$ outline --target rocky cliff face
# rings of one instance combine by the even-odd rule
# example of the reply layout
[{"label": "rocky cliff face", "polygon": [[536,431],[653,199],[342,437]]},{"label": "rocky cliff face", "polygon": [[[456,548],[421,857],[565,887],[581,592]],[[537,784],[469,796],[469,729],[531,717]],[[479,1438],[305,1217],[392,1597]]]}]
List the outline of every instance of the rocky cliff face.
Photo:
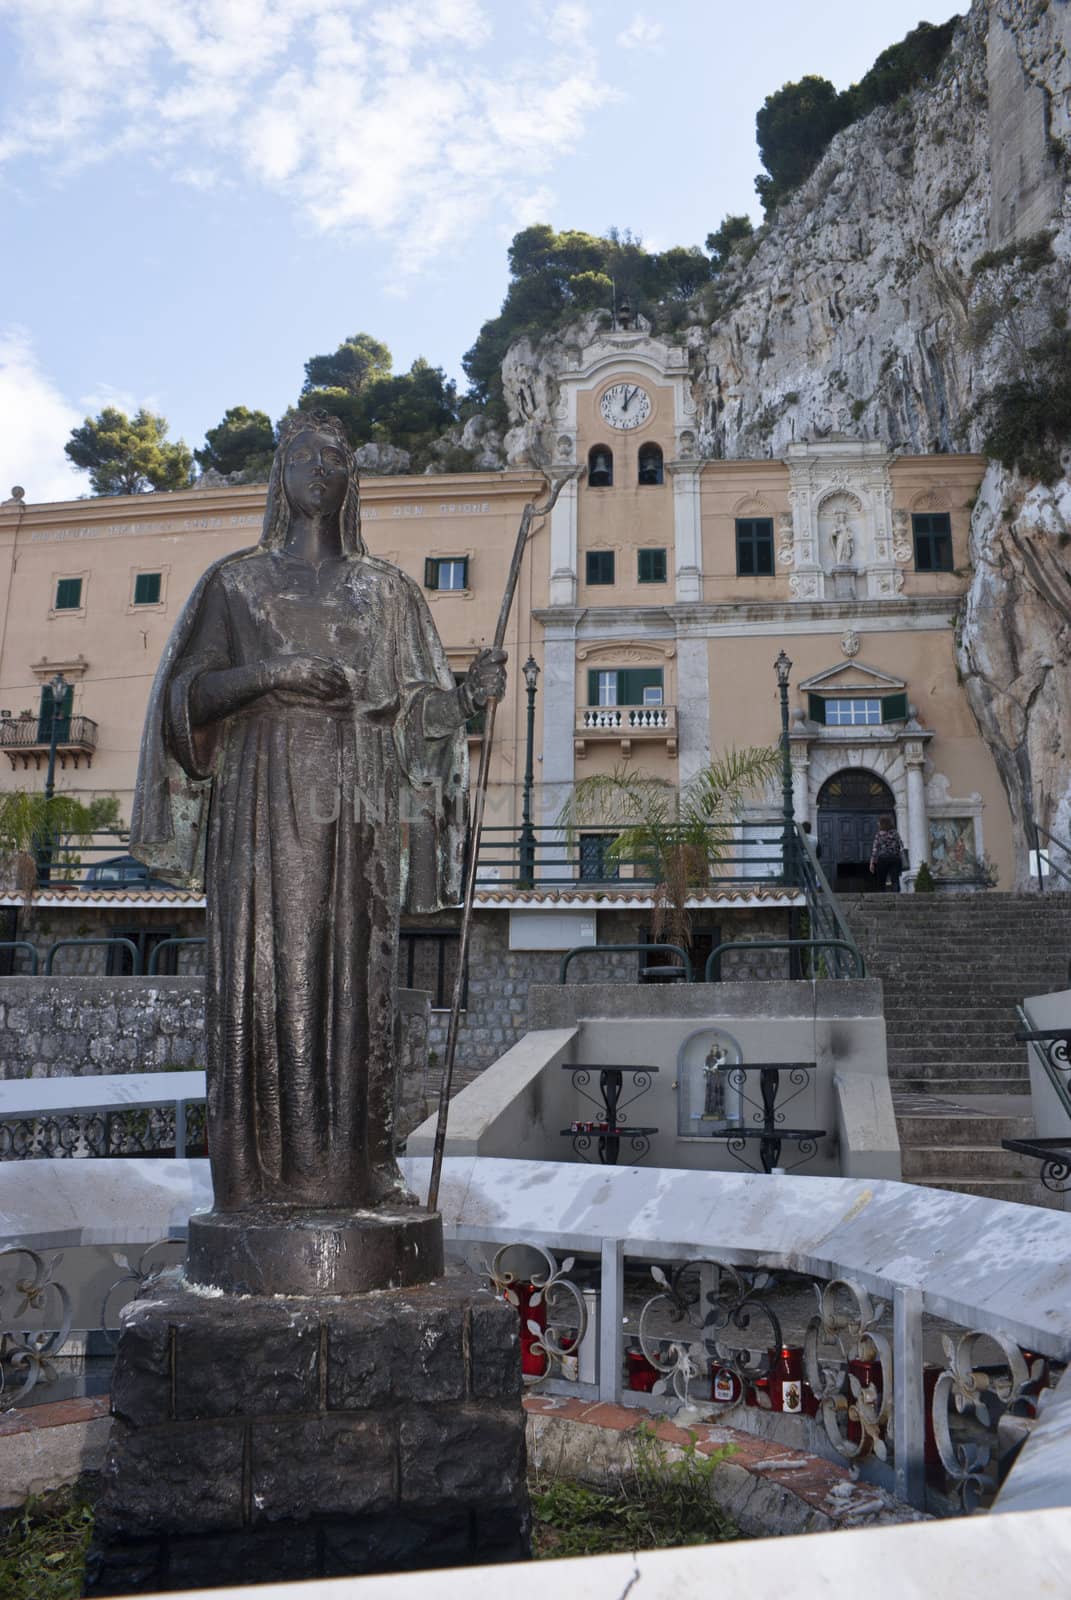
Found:
[{"label": "rocky cliff face", "polygon": [[[689,348],[701,454],[713,457],[781,456],[791,443],[839,433],[918,453],[979,449],[983,430],[974,406],[994,385],[1023,373],[1024,353],[1067,312],[1071,250],[1071,4],[1066,0],[976,0],[958,31],[935,83],[849,127],[834,140],[811,178],[721,275],[702,319],[677,333]],[[959,659],[976,717],[1000,767],[1017,818],[1036,806],[1039,821],[1071,838],[1071,682],[1067,664],[1071,482],[1045,490],[993,466],[979,495],[972,533],[974,577],[962,624]],[[513,426],[505,441],[510,460],[552,459],[551,417],[568,338],[514,346],[503,371]],[[1044,231],[1048,247],[1019,249]]]}]

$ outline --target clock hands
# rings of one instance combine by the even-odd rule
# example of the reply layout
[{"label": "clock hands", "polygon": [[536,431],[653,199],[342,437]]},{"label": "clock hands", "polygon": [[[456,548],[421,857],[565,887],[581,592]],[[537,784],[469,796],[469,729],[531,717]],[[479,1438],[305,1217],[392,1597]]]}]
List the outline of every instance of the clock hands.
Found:
[{"label": "clock hands", "polygon": [[623,387],[622,411],[626,411],[632,399],[637,392],[637,386],[634,386],[630,391],[627,385]]}]

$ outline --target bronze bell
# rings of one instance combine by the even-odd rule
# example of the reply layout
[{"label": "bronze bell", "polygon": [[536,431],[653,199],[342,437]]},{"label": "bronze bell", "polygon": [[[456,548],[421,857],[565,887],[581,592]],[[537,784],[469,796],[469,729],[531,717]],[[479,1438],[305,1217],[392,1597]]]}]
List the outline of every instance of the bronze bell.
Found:
[{"label": "bronze bell", "polygon": [[604,487],[612,485],[612,458],[608,451],[599,449],[593,453],[589,470],[589,484],[594,487]]}]

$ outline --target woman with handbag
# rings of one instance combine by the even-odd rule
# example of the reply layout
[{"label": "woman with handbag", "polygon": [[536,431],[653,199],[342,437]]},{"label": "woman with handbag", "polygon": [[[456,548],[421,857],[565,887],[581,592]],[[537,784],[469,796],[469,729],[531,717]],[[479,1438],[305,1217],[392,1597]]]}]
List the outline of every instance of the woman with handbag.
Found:
[{"label": "woman with handbag", "polygon": [[904,846],[891,815],[883,814],[878,818],[878,827],[873,840],[869,866],[871,874],[876,874],[878,880],[877,887],[883,891],[888,888],[895,892],[900,892],[900,876],[903,869]]}]

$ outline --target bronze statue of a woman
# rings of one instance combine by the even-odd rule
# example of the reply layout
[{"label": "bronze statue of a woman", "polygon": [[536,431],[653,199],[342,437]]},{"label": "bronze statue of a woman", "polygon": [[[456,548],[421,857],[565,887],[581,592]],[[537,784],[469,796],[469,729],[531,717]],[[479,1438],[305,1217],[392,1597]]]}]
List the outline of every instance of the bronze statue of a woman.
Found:
[{"label": "bronze statue of a woman", "polygon": [[400,903],[423,912],[458,900],[467,778],[464,725],[475,709],[504,690],[504,653],[483,650],[457,687],[419,586],[396,567],[368,555],[361,539],[358,481],[353,457],[337,419],[318,414],[293,419],[284,427],[271,472],[261,544],[218,561],[201,578],[178,621],[159,668],[150,702],[132,819],[132,849],[157,872],[207,889],[206,1038],[209,1148],[217,1214],[286,1207],[352,1210],[408,1199],[393,1154],[395,986]]}]

